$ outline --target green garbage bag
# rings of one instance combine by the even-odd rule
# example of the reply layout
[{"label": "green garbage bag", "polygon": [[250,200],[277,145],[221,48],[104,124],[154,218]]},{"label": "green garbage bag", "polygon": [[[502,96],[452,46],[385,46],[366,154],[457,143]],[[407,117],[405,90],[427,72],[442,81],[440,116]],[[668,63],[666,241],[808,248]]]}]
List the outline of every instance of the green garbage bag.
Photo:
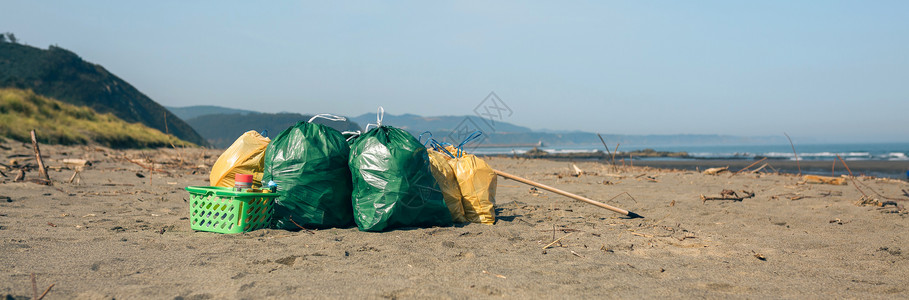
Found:
[{"label": "green garbage bag", "polygon": [[353,183],[352,199],[356,222],[360,231],[381,231],[398,227],[452,226],[452,218],[439,187],[431,172],[427,149],[408,132],[393,127],[380,125],[357,138],[352,145],[349,165]]},{"label": "green garbage bag", "polygon": [[277,190],[280,195],[275,201],[272,227],[289,230],[298,230],[302,227],[313,228],[347,227],[353,225],[353,216],[351,200],[351,176],[348,164],[350,149],[348,144],[340,132],[327,126],[311,123],[312,119],[308,122],[302,121],[280,133],[266,149],[265,157],[263,182],[274,181],[277,185]]}]

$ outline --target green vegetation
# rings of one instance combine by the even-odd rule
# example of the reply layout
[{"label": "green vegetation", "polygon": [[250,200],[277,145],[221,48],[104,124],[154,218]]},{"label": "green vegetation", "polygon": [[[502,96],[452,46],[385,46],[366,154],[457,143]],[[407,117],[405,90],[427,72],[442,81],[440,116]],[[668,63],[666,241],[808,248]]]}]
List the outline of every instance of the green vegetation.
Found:
[{"label": "green vegetation", "polygon": [[37,129],[39,142],[51,144],[98,144],[113,148],[144,148],[178,146],[190,146],[191,144],[138,123],[128,123],[109,113],[100,114],[87,107],[80,107],[38,95],[33,92],[19,89],[6,88],[0,90],[0,135],[24,142],[30,142],[30,130]]},{"label": "green vegetation", "polygon": [[74,105],[88,107],[99,113],[110,113],[127,122],[138,122],[163,132],[167,131],[180,139],[205,146],[206,141],[185,122],[171,113],[159,104],[153,101],[130,84],[107,71],[102,66],[85,61],[74,53],[57,46],[51,46],[46,50],[16,43],[14,34],[6,33],[0,43],[0,87],[7,87],[33,91],[37,94]]}]

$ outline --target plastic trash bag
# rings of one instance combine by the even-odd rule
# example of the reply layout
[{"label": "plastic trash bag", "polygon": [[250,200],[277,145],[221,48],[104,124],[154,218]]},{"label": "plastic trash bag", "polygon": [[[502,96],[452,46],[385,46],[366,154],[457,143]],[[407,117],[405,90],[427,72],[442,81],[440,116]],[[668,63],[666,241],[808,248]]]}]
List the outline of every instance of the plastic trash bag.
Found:
[{"label": "plastic trash bag", "polygon": [[[277,185],[277,191],[280,195],[275,202],[272,227],[297,231],[300,227],[313,228],[347,227],[353,224],[353,215],[351,203],[351,178],[348,163],[350,149],[345,139],[340,132],[327,126],[311,123],[313,119],[326,115],[317,115],[308,122],[301,122],[283,131],[274,139],[265,152],[264,181],[273,180]],[[340,121],[344,118],[331,116]]]},{"label": "plastic trash bag", "polygon": [[448,161],[455,173],[463,199],[465,218],[471,222],[487,224],[495,224],[495,198],[497,183],[497,176],[491,167],[483,160],[471,154],[464,152],[461,148],[466,143],[480,135],[468,137],[457,149],[448,145],[447,150],[456,156]]},{"label": "plastic trash bag", "polygon": [[428,134],[427,141],[424,145],[429,144],[432,149],[426,150],[429,158],[432,174],[438,183],[445,202],[452,216],[453,223],[463,223],[468,222],[464,215],[464,206],[462,197],[454,171],[448,161],[454,156],[451,153],[442,147],[441,143],[432,138],[432,133],[428,131],[419,134],[418,141],[423,142],[423,136]]},{"label": "plastic trash bag", "polygon": [[368,131],[356,139],[352,144],[349,164],[353,182],[352,200],[356,223],[361,231],[381,231],[398,227],[413,227],[452,226],[452,218],[441,193],[438,184],[432,174],[426,148],[409,133],[403,130],[387,126],[382,126],[380,116],[378,127]]},{"label": "plastic trash bag", "polygon": [[253,175],[253,188],[261,187],[261,182],[263,175],[264,154],[269,143],[270,139],[261,135],[255,131],[248,131],[242,135],[228,148],[221,154],[213,166],[210,175],[210,185],[212,186],[233,188],[235,184],[234,179],[236,174],[249,174]]},{"label": "plastic trash bag", "polygon": [[465,216],[460,188],[454,171],[449,163],[450,156],[434,150],[428,150],[427,152],[431,165],[432,174],[438,183],[445,202],[451,214],[453,222],[458,223],[468,222]]}]

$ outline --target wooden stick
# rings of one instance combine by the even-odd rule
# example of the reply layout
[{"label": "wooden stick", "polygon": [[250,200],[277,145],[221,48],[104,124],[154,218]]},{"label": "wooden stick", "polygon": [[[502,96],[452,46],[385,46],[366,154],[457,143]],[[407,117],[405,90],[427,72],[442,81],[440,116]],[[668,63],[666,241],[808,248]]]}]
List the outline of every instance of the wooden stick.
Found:
[{"label": "wooden stick", "polygon": [[47,294],[55,284],[51,284],[38,298],[37,296],[37,300],[42,300]]},{"label": "wooden stick", "polygon": [[837,154],[836,156],[842,163],[846,169],[849,174],[849,178],[850,178],[852,182],[854,187],[863,195],[865,199],[870,199],[866,193],[859,187],[851,170],[842,158]]},{"label": "wooden stick", "polygon": [[762,159],[753,163],[742,169],[730,175],[730,178],[741,172],[742,172],[767,159],[766,157]]},{"label": "wooden stick", "polygon": [[75,179],[78,173],[78,171],[75,171],[69,180],[68,183],[72,183]]},{"label": "wooden stick", "polygon": [[835,168],[837,160],[835,158],[833,161],[831,172],[831,177],[834,177],[835,175]]},{"label": "wooden stick", "polygon": [[764,164],[760,167],[750,172],[752,173],[756,173],[768,166],[768,164],[764,163],[766,164]]},{"label": "wooden stick", "polygon": [[605,141],[599,133],[597,133],[597,135],[603,144],[607,151],[607,154],[612,155],[608,147],[608,146]]},{"label": "wooden stick", "polygon": [[559,238],[548,244],[542,248],[544,250],[548,248],[554,244],[558,242],[562,239],[574,233],[572,232],[567,234],[566,235]]},{"label": "wooden stick", "polygon": [[[31,278],[31,282],[33,299],[37,299],[38,296],[37,291],[36,281],[36,277],[34,273],[31,273],[30,278]],[[35,132],[33,130],[32,133],[34,133]],[[32,135],[34,138],[34,134]]]},{"label": "wooden stick", "polygon": [[497,170],[493,170],[497,175],[526,184],[537,187],[577,200],[593,205],[610,210],[617,213],[633,218],[642,218],[644,217],[635,213],[603,203],[593,200],[555,188],[539,183],[504,172]]},{"label": "wooden stick", "polygon": [[842,163],[847,170],[847,171],[851,177],[854,177],[853,172],[852,174],[851,170],[842,158],[837,154],[836,155],[837,157]]},{"label": "wooden stick", "polygon": [[30,134],[33,147],[38,165],[39,175],[50,184],[50,180],[48,175],[46,166],[44,164],[40,151],[36,136],[36,130],[31,130]]},{"label": "wooden stick", "polygon": [[617,167],[615,163],[615,156],[618,151],[618,149],[620,145],[618,142],[612,154],[612,163],[614,170],[614,172],[616,172],[618,171]]},{"label": "wooden stick", "polygon": [[794,147],[794,145],[791,139],[788,134],[784,132],[784,134],[787,138],[789,141],[796,159],[797,165],[799,171],[798,176],[802,176],[801,172],[799,160],[797,153]]}]

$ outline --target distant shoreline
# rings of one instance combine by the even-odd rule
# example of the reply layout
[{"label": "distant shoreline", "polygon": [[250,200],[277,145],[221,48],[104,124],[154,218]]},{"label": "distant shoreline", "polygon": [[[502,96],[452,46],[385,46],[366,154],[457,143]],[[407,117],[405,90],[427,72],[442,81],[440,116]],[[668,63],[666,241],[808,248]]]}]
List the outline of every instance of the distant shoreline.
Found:
[{"label": "distant shoreline", "polygon": [[[627,166],[646,167],[700,171],[710,168],[728,166],[731,171],[735,172],[756,162],[756,159],[693,159],[689,158],[679,159],[636,159],[632,160],[627,158],[623,160],[616,157],[616,164],[620,166]],[[797,174],[800,166],[802,174],[810,174],[830,176],[833,170],[833,176],[848,175],[848,172],[841,162],[837,162],[834,167],[832,160],[823,161],[819,160],[801,160],[797,164],[796,160],[768,159],[751,167],[749,170],[754,170],[765,164],[769,165],[761,171]],[[847,160],[846,164],[855,176],[871,176],[907,180],[906,172],[909,168],[909,161],[861,160]],[[611,161],[607,159],[594,159],[555,157],[530,157],[518,155],[519,158],[552,160],[559,161],[596,161],[608,165]],[[494,157],[511,157],[511,155],[487,155]]]}]

